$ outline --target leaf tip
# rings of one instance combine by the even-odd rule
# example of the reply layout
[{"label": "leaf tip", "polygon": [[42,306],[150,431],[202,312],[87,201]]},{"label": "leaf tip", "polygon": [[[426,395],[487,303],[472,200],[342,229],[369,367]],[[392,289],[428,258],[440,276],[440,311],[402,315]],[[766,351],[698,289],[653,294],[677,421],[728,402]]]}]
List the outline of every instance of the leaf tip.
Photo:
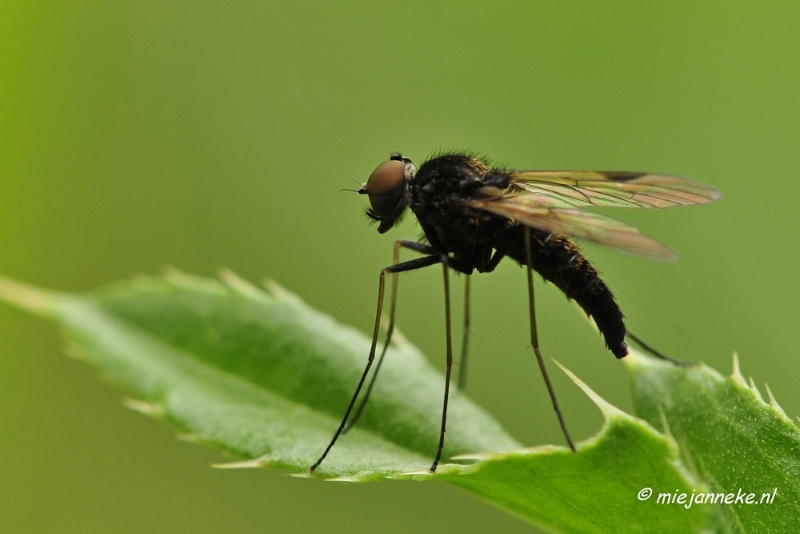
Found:
[{"label": "leaf tip", "polygon": [[611,404],[606,401],[573,373],[559,362],[553,358],[554,363],[559,366],[576,385],[583,390],[586,395],[596,404],[606,418],[606,419],[623,414],[623,412]]},{"label": "leaf tip", "polygon": [[364,481],[369,479],[369,477],[362,476],[358,475],[345,475],[347,476],[342,476],[327,478],[324,480],[327,482],[346,482],[355,483]]},{"label": "leaf tip", "polygon": [[732,354],[732,372],[731,377],[735,382],[744,387],[747,387],[747,384],[741,372],[740,368],[740,364],[738,354],[735,350]]},{"label": "leaf tip", "polygon": [[52,297],[48,292],[12,279],[0,276],[0,299],[25,310],[40,315],[48,315],[52,313],[53,307]]},{"label": "leaf tip", "polygon": [[[163,279],[172,284],[180,286],[190,286],[196,283],[199,278],[189,274],[173,266],[167,265],[161,268],[161,275]],[[137,277],[138,280],[148,282],[151,280],[147,275]]]},{"label": "leaf tip", "polygon": [[267,462],[260,459],[255,459],[251,460],[247,460],[243,461],[231,462],[219,463],[211,464],[211,467],[217,469],[242,469],[259,468],[263,468],[267,466]]},{"label": "leaf tip", "polygon": [[[428,469],[420,470],[415,470],[405,471],[398,474],[390,478],[418,480],[424,480],[434,476],[438,473],[432,472]],[[445,466],[439,466],[438,474],[441,473],[445,470],[441,469]]]},{"label": "leaf tip", "polygon": [[462,454],[450,457],[455,460],[463,460],[482,461],[493,457],[497,453],[468,453],[466,454]]},{"label": "leaf tip", "polygon": [[185,433],[177,433],[176,436],[177,439],[188,443],[202,443],[203,439],[199,436],[195,434]]},{"label": "leaf tip", "polygon": [[671,431],[671,429],[662,405],[658,404],[658,409],[662,426],[662,433],[666,435],[669,438],[674,440],[674,437]]},{"label": "leaf tip", "polygon": [[769,400],[769,405],[779,416],[788,421],[791,421],[788,416],[782,408],[778,403],[770,389],[768,385],[765,383],[765,387]]},{"label": "leaf tip", "polygon": [[766,404],[752,377],[749,377],[749,388],[750,390],[753,394],[755,398],[761,402],[761,403],[766,405]]},{"label": "leaf tip", "polygon": [[239,276],[231,270],[227,268],[222,268],[218,270],[218,276],[220,279],[229,289],[238,294],[253,298],[264,298],[264,293],[259,288]]},{"label": "leaf tip", "polygon": [[122,402],[123,405],[128,408],[143,414],[156,418],[160,418],[164,416],[165,412],[164,408],[158,405],[135,399],[129,398],[124,398]]},{"label": "leaf tip", "polygon": [[299,306],[306,306],[302,299],[297,295],[286,289],[277,282],[270,278],[265,278],[262,283],[264,288],[274,297],[278,300]]}]

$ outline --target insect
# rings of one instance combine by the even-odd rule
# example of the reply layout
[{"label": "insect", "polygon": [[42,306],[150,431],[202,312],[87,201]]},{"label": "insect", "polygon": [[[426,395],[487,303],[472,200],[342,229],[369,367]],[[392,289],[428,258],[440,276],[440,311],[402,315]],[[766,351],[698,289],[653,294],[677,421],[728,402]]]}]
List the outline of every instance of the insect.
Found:
[{"label": "insect", "polygon": [[[675,253],[663,244],[622,221],[583,209],[589,207],[660,208],[708,203],[721,198],[721,191],[705,184],[675,176],[635,172],[560,171],[518,171],[496,166],[467,153],[443,153],[428,160],[417,169],[410,159],[394,152],[389,159],[378,166],[358,192],[368,195],[371,207],[366,214],[378,224],[378,233],[384,233],[393,227],[410,207],[424,232],[424,241],[396,240],[393,264],[381,270],[376,318],[368,361],[342,421],[324,453],[310,469],[312,473],[321,464],[341,434],[351,427],[366,404],[393,332],[398,273],[439,264],[443,266],[446,325],[446,378],[438,449],[430,471],[435,472],[441,457],[444,441],[449,390],[453,360],[450,321],[449,268],[465,275],[465,313],[459,386],[464,384],[469,317],[469,274],[491,272],[505,256],[527,268],[531,344],[568,446],[575,451],[539,348],[534,305],[533,270],[552,283],[594,320],[608,348],[619,359],[629,354],[625,336],[642,343],[626,330],[623,315],[612,293],[571,238],[582,239],[654,259],[674,259]],[[360,406],[346,426],[375,359],[386,276],[393,276],[389,321],[384,348]],[[425,255],[420,258],[399,262],[399,248],[407,248]]]}]

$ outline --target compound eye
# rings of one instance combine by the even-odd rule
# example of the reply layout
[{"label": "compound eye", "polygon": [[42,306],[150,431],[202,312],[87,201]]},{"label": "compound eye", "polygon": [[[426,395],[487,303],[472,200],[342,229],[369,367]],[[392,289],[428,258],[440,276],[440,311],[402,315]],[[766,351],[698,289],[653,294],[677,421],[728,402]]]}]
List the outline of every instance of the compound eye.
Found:
[{"label": "compound eye", "polygon": [[368,194],[372,210],[379,218],[386,219],[393,217],[397,211],[405,190],[405,181],[404,174],[405,166],[402,161],[394,160],[388,160],[377,167],[371,174],[366,185],[366,193]]}]

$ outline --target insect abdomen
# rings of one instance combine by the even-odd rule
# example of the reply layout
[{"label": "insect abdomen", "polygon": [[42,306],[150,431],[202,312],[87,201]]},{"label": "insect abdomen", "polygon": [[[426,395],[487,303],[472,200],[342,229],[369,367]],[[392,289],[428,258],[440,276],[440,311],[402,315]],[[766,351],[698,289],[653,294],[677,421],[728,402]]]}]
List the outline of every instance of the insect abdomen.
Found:
[{"label": "insect abdomen", "polygon": [[[610,351],[619,359],[629,354],[625,340],[626,332],[622,313],[610,289],[600,278],[597,271],[581,253],[576,245],[566,237],[530,229],[531,243],[532,268],[545,279],[551,282],[564,292],[567,297],[576,301],[586,314],[592,317],[603,336]],[[509,230],[510,234],[509,247],[503,252],[523,266],[527,264],[524,242],[525,230],[523,226],[517,226]]]}]

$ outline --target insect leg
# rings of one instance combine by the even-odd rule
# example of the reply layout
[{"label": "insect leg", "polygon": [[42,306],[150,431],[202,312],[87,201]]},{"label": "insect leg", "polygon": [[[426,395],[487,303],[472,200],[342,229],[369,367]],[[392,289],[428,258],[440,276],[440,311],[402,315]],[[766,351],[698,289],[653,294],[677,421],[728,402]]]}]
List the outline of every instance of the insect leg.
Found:
[{"label": "insect leg", "polygon": [[[380,370],[392,336],[394,327],[398,279],[398,273],[392,273],[392,287],[390,305],[389,322],[382,351],[364,395],[355,413],[343,431],[343,433],[347,433],[357,422],[366,406]],[[399,264],[399,248],[403,247],[426,254],[436,254],[435,249],[426,244],[404,239],[395,240],[393,259],[393,265]]]},{"label": "insect leg", "polygon": [[544,361],[539,348],[535,315],[532,258],[530,239],[530,231],[529,227],[525,226],[524,238],[526,255],[529,304],[531,343],[535,354],[543,377],[564,435],[572,451],[576,453],[576,449],[570,436],[558,404],[555,393],[548,375]]},{"label": "insect leg", "polygon": [[467,275],[465,277],[463,322],[461,354],[458,383],[458,387],[461,391],[465,389],[468,351],[468,346],[470,323],[470,282],[471,276]]},{"label": "insect leg", "polygon": [[[458,384],[459,390],[464,390],[466,383],[467,362],[468,350],[468,342],[470,331],[470,277],[468,274],[465,279],[464,302],[464,318],[462,336],[462,346]],[[479,272],[492,272],[497,266],[504,256],[501,251],[496,251],[484,268]],[[458,267],[450,265],[455,269],[462,272]]]},{"label": "insect leg", "polygon": [[687,362],[674,359],[662,353],[653,347],[646,343],[640,338],[628,330],[627,333],[627,337],[648,353],[658,358],[682,367],[686,367],[694,365],[694,362]]},{"label": "insect leg", "polygon": [[354,406],[374,359],[380,326],[380,319],[382,310],[384,295],[385,278],[386,274],[390,274],[415,270],[442,262],[442,256],[438,255],[432,255],[392,265],[381,270],[379,282],[378,304],[377,308],[372,341],[367,363],[351,400],[342,420],[331,441],[321,456],[309,469],[312,474],[319,465],[320,465],[334,445],[344,428],[348,418]]},{"label": "insect leg", "polygon": [[435,472],[441,457],[444,444],[446,425],[446,419],[449,395],[449,387],[453,360],[452,355],[451,323],[450,306],[450,296],[448,267],[448,257],[443,255],[441,259],[443,267],[445,298],[446,340],[446,369],[445,386],[442,415],[440,435],[438,447],[435,459],[430,469],[431,473]]}]

